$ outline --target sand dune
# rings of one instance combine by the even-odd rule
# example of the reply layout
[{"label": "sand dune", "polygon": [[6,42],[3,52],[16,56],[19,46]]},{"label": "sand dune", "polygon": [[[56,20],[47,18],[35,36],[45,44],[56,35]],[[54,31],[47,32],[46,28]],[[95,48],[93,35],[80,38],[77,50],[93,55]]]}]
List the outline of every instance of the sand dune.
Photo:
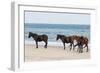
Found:
[{"label": "sand dune", "polygon": [[46,49],[42,46],[39,45],[39,48],[35,48],[35,45],[25,45],[25,62],[39,61],[54,60],[65,60],[80,59],[89,59],[90,57],[90,51],[88,52],[87,53],[85,48],[83,53],[78,53],[77,50],[76,52],[77,48],[76,49],[74,52],[73,50],[71,51],[70,52],[69,47],[66,47],[66,50],[63,49],[63,46],[48,46],[48,48]]}]

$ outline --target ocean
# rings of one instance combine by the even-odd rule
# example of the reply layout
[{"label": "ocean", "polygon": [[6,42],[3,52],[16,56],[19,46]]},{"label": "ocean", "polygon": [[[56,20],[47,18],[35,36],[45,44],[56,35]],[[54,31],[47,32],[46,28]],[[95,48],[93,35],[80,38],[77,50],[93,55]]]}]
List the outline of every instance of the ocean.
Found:
[{"label": "ocean", "polygon": [[88,38],[90,41],[90,25],[88,24],[89,25],[79,24],[50,24],[36,23],[25,23],[24,26],[24,39],[25,37],[24,41],[25,39],[25,44],[33,44],[34,42],[35,41],[31,38],[28,38],[29,31],[30,32],[32,32],[40,35],[44,34],[48,35],[48,42],[53,42],[57,43],[61,41],[59,40],[60,41],[56,41],[57,34],[62,34],[67,36],[76,35],[84,36]]}]

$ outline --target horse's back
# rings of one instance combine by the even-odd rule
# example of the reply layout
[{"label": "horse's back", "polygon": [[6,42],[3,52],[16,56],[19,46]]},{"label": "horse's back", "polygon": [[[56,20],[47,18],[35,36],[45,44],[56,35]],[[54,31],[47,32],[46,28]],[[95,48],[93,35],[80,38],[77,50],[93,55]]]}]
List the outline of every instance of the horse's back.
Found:
[{"label": "horse's back", "polygon": [[87,44],[88,42],[88,38],[86,37],[84,37],[84,40]]},{"label": "horse's back", "polygon": [[44,38],[48,38],[48,36],[44,34],[42,35]]},{"label": "horse's back", "polygon": [[47,41],[48,40],[48,36],[44,34],[42,35],[40,35],[42,39],[42,40]]}]

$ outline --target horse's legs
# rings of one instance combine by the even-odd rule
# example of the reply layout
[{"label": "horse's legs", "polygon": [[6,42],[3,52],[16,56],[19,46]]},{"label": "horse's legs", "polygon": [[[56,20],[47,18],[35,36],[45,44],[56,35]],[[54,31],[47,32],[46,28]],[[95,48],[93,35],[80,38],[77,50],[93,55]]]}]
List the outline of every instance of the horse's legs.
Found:
[{"label": "horse's legs", "polygon": [[75,46],[78,46],[77,52],[82,53],[83,53],[83,45],[76,44]]},{"label": "horse's legs", "polygon": [[80,48],[79,53],[83,53],[83,50],[81,49]]},{"label": "horse's legs", "polygon": [[81,48],[81,53],[83,53],[83,48]]},{"label": "horse's legs", "polygon": [[74,43],[72,43],[73,48],[73,52],[74,50],[76,46],[75,47]]},{"label": "horse's legs", "polygon": [[79,52],[80,54],[81,50],[79,47]]},{"label": "horse's legs", "polygon": [[70,52],[72,48],[72,43],[70,43]]},{"label": "horse's legs", "polygon": [[79,45],[79,53],[83,53],[83,45]]},{"label": "horse's legs", "polygon": [[82,45],[81,52],[82,54],[83,52],[83,47]]},{"label": "horse's legs", "polygon": [[47,42],[46,40],[45,45],[44,47],[47,48]]},{"label": "horse's legs", "polygon": [[88,52],[88,44],[85,44],[84,48],[87,47],[87,51],[85,52]]},{"label": "horse's legs", "polygon": [[[75,47],[78,46],[79,48],[78,43],[75,45],[73,45],[73,50],[75,50]],[[79,50],[80,49],[77,49],[77,53]]]},{"label": "horse's legs", "polygon": [[80,50],[80,48],[78,48],[77,51],[78,53]]},{"label": "horse's legs", "polygon": [[64,47],[64,51],[65,49],[65,43],[63,43]]},{"label": "horse's legs", "polygon": [[36,48],[38,48],[38,42],[36,40]]},{"label": "horse's legs", "polygon": [[81,50],[80,45],[77,51],[80,53],[81,53]]},{"label": "horse's legs", "polygon": [[84,48],[87,47],[86,43],[84,47]]},{"label": "horse's legs", "polygon": [[88,43],[87,46],[87,51],[85,52],[88,52]]},{"label": "horse's legs", "polygon": [[73,44],[73,51],[75,49],[74,44],[73,42],[72,46]]}]

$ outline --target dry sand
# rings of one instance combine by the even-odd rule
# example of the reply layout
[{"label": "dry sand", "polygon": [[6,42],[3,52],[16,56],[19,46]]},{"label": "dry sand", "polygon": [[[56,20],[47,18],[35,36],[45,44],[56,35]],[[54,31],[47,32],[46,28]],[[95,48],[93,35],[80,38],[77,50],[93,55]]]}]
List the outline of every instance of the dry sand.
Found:
[{"label": "dry sand", "polygon": [[66,47],[66,50],[63,49],[63,46],[48,46],[48,48],[46,49],[42,46],[39,45],[39,48],[35,48],[35,45],[25,45],[25,62],[39,61],[54,60],[65,60],[80,59],[90,59],[90,51],[88,52],[87,53],[85,48],[83,53],[78,53],[77,50],[76,52],[77,48],[76,49],[74,52],[73,50],[71,51],[70,52],[69,47]]}]

